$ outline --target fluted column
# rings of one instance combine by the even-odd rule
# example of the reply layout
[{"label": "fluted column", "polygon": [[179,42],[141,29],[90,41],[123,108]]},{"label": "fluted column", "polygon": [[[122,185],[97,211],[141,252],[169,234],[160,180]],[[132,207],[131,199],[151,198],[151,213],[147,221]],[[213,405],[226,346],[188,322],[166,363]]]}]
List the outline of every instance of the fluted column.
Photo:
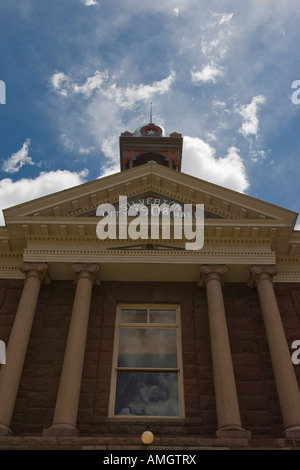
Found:
[{"label": "fluted column", "polygon": [[200,267],[202,278],[199,285],[205,284],[207,296],[211,344],[216,407],[218,424],[217,437],[229,436],[230,437],[248,437],[249,434],[242,428],[234,374],[225,312],[222,289],[222,275],[227,272],[227,267],[223,265],[208,265]]},{"label": "fluted column", "polygon": [[22,372],[35,312],[40,289],[42,281],[49,282],[47,275],[47,266],[44,262],[39,264],[33,263],[23,263],[19,268],[25,275],[24,287],[19,304],[6,351],[6,364],[2,366],[0,376],[0,435],[11,435],[10,425]]},{"label": "fluted column", "polygon": [[257,287],[264,323],[269,350],[279,399],[286,437],[300,437],[300,394],[298,385],[294,371],[288,346],[273,286],[273,276],[277,274],[276,266],[261,265],[251,266],[251,276],[248,282],[249,287]]},{"label": "fluted column", "polygon": [[76,273],[75,283],[77,283],[71,319],[60,381],[55,410],[52,427],[44,431],[44,435],[74,435],[79,434],[76,425],[82,376],[88,324],[92,290],[99,268],[97,264],[74,264],[71,269]]}]

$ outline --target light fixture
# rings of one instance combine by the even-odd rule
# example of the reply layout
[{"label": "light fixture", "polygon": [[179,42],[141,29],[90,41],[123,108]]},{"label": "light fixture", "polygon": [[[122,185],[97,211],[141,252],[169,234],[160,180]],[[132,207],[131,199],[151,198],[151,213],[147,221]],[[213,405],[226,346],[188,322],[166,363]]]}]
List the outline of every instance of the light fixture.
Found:
[{"label": "light fixture", "polygon": [[149,427],[150,426],[146,426],[142,434],[141,439],[143,443],[143,444],[148,445],[152,444],[153,440],[154,440],[154,436]]}]

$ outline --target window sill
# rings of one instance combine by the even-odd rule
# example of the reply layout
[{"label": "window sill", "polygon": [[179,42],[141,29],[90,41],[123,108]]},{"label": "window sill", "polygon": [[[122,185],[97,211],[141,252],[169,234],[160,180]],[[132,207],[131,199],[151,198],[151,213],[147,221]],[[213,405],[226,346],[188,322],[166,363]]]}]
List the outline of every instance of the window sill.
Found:
[{"label": "window sill", "polygon": [[145,417],[138,416],[136,417],[123,415],[125,416],[119,417],[108,417],[106,422],[113,423],[142,423],[140,424],[150,423],[159,425],[163,425],[167,426],[171,424],[174,425],[196,425],[203,424],[203,419],[199,417],[200,418],[195,418],[173,417],[163,417],[143,416]]}]

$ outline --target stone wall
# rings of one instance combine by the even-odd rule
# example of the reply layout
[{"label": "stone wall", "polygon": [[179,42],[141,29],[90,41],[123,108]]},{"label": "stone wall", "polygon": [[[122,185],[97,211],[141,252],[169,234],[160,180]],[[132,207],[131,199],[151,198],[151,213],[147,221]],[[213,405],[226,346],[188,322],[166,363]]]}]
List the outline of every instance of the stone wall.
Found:
[{"label": "stone wall", "polygon": [[[78,428],[83,436],[135,435],[140,433],[145,425],[145,420],[108,420],[108,411],[116,306],[118,302],[129,303],[179,303],[181,307],[184,388],[186,420],[158,420],[150,426],[156,436],[194,436],[213,438],[217,427],[214,394],[208,318],[205,289],[191,283],[130,283],[104,282],[99,286],[94,286],[92,298],[78,417]],[[14,436],[42,435],[43,429],[51,427],[75,290],[75,285],[70,281],[52,281],[50,285],[42,285],[11,426]],[[223,292],[243,427],[252,432],[252,437],[278,438],[282,435],[283,427],[273,374],[264,329],[257,292],[243,284],[226,284]],[[275,290],[289,347],[295,339],[300,339],[300,284],[275,284]],[[0,280],[0,339],[7,343],[22,290],[23,280]],[[300,385],[300,365],[294,367]]]}]

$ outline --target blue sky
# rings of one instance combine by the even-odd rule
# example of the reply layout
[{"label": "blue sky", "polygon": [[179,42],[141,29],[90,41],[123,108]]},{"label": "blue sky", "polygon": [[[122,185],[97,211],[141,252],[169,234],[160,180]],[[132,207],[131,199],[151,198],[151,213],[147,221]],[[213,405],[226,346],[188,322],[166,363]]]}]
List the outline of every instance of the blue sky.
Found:
[{"label": "blue sky", "polygon": [[300,53],[300,0],[154,0],[150,2],[138,0],[0,0],[0,80],[6,84],[5,102],[2,88],[0,111],[0,209],[119,171],[118,139],[121,132],[132,131],[149,120],[150,102],[153,102],[153,121],[169,130],[183,133],[184,142],[182,171],[192,175],[300,213]]}]

